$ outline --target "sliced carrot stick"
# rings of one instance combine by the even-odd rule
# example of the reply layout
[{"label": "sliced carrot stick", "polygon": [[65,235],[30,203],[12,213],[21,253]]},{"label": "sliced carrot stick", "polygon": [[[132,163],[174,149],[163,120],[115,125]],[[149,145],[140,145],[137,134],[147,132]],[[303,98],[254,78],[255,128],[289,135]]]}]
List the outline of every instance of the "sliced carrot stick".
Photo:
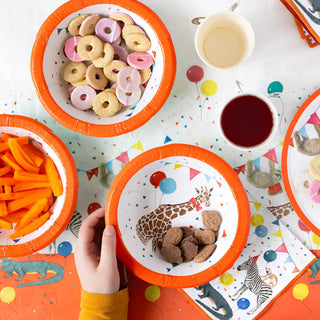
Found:
[{"label": "sliced carrot stick", "polygon": [[43,174],[32,173],[24,171],[16,170],[14,172],[14,179],[21,181],[36,181],[40,182],[40,181],[44,182],[48,182],[49,181],[47,175]]},{"label": "sliced carrot stick", "polygon": [[36,202],[38,199],[43,198],[48,198],[51,194],[52,192],[50,188],[42,188],[44,189],[39,189],[34,191],[34,192],[29,195],[19,199],[14,200],[8,203],[7,208],[9,213],[15,211],[32,204]]},{"label": "sliced carrot stick", "polygon": [[40,156],[35,151],[34,153],[34,149],[39,150],[31,144],[27,144],[29,145],[22,146],[22,148],[26,155],[39,167],[40,167],[43,162],[43,156],[44,155]]},{"label": "sliced carrot stick", "polygon": [[8,213],[7,206],[5,201],[0,201],[0,217],[4,217],[8,215]]},{"label": "sliced carrot stick", "polygon": [[37,173],[39,172],[39,168],[34,165],[31,161],[24,153],[18,143],[16,139],[12,138],[13,139],[8,139],[8,142],[7,142],[10,148],[10,150],[14,158],[19,165],[24,169],[29,172]]},{"label": "sliced carrot stick", "polygon": [[40,199],[36,202],[33,205],[28,211],[22,218],[18,224],[16,225],[15,230],[16,231],[20,230],[26,226],[35,218],[41,213],[43,209],[46,205],[48,203],[48,199],[47,198],[43,198],[41,199]]},{"label": "sliced carrot stick", "polygon": [[10,239],[14,239],[25,235],[30,233],[36,230],[40,227],[49,219],[50,215],[50,213],[45,213],[36,220],[23,228],[15,232],[9,236]]},{"label": "sliced carrot stick", "polygon": [[12,212],[5,217],[6,220],[12,223],[19,223],[19,222],[26,213],[29,210],[27,209],[23,208],[16,211]]},{"label": "sliced carrot stick", "polygon": [[12,229],[12,223],[3,218],[0,218],[0,228],[6,229],[8,230]]},{"label": "sliced carrot stick", "polygon": [[1,137],[1,140],[5,142],[10,138],[13,138],[15,136],[5,133],[3,133]]},{"label": "sliced carrot stick", "polygon": [[20,181],[10,177],[0,177],[0,185],[15,185],[19,183],[20,183]]},{"label": "sliced carrot stick", "polygon": [[12,187],[9,185],[5,185],[4,188],[4,193],[7,194],[11,194],[12,192]]},{"label": "sliced carrot stick", "polygon": [[5,154],[1,156],[1,158],[6,164],[10,166],[15,170],[23,170],[23,169],[16,161],[12,155],[8,152],[5,153]]},{"label": "sliced carrot stick", "polygon": [[46,156],[44,162],[44,164],[45,170],[52,188],[53,194],[57,197],[61,195],[62,195],[63,191],[62,185],[57,171],[54,163],[50,156]]},{"label": "sliced carrot stick", "polygon": [[9,147],[7,143],[5,142],[4,142],[0,144],[0,152],[3,152],[9,149]]},{"label": "sliced carrot stick", "polygon": [[13,188],[13,192],[16,192],[21,191],[35,189],[40,188],[51,187],[50,182],[41,182],[32,181],[28,182],[23,182],[16,184]]},{"label": "sliced carrot stick", "polygon": [[11,167],[7,165],[8,166],[5,166],[1,168],[0,169],[0,176],[2,176],[10,172],[11,171]]},{"label": "sliced carrot stick", "polygon": [[49,211],[53,204],[53,196],[51,193],[50,197],[46,198],[48,199],[48,201],[46,205],[43,209],[43,212],[45,212]]}]

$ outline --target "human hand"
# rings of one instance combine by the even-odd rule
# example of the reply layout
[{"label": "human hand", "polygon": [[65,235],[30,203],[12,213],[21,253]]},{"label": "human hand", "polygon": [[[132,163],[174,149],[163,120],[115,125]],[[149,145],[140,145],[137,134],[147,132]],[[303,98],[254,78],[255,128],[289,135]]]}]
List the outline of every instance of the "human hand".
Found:
[{"label": "human hand", "polygon": [[105,219],[104,221],[105,212],[105,208],[99,208],[87,217],[82,223],[75,252],[75,262],[82,288],[86,292],[101,294],[111,294],[119,291],[120,283],[120,279],[115,251],[116,247],[116,237],[114,227],[110,225],[105,226]]}]

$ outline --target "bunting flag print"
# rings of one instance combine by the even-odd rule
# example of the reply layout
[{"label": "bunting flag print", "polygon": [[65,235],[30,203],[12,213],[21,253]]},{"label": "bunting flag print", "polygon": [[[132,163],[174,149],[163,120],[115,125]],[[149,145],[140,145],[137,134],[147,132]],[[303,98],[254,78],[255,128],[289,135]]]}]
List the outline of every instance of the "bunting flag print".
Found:
[{"label": "bunting flag print", "polygon": [[307,138],[308,138],[308,134],[307,134],[305,126],[303,126],[299,131],[298,130],[299,134]]},{"label": "bunting flag print", "polygon": [[242,165],[238,167],[234,168],[234,171],[239,175],[240,172],[244,174],[245,174],[245,170],[246,166],[245,164],[243,165]]},{"label": "bunting flag print", "polygon": [[279,252],[288,253],[288,251],[286,247],[285,243],[283,243],[274,251]]},{"label": "bunting flag print", "polygon": [[145,151],[144,150],[142,146],[140,139],[139,141],[135,143],[132,147],[133,148],[141,151]]},{"label": "bunting flag print", "polygon": [[260,170],[260,158],[256,158],[258,159],[254,159],[252,162],[257,169]]},{"label": "bunting flag print", "polygon": [[173,140],[168,136],[166,136],[164,141],[164,145],[165,144],[169,142]]},{"label": "bunting flag print", "polygon": [[278,163],[278,160],[276,155],[275,148],[262,155],[264,156],[264,157],[276,163]]},{"label": "bunting flag print", "polygon": [[183,165],[177,164],[175,164],[174,169],[175,170],[180,168],[184,166]]},{"label": "bunting flag print", "polygon": [[201,173],[201,172],[195,169],[191,168],[190,169],[190,181],[199,174]]},{"label": "bunting flag print", "polygon": [[125,164],[127,164],[129,161],[128,153],[127,151],[121,154],[117,157],[116,158],[116,159]]},{"label": "bunting flag print", "polygon": [[89,181],[90,181],[93,176],[99,177],[98,176],[99,172],[99,168],[98,167],[93,169],[92,169],[88,171],[86,171],[87,176]]},{"label": "bunting flag print", "polygon": [[320,125],[320,119],[318,115],[316,114],[318,113],[313,113],[310,117],[308,121],[306,122],[309,124],[316,125]]}]

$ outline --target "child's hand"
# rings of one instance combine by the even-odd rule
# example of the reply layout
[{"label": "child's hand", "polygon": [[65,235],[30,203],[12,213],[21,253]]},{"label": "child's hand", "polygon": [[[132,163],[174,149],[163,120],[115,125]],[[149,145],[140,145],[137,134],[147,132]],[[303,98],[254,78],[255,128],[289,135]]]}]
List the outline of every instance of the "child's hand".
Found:
[{"label": "child's hand", "polygon": [[81,284],[83,290],[91,293],[106,294],[114,293],[119,291],[120,284],[120,280],[115,251],[116,245],[116,237],[114,227],[109,225],[105,227],[105,222],[104,218],[105,212],[105,208],[99,208],[83,221],[79,232],[79,236],[75,253],[75,262]]}]

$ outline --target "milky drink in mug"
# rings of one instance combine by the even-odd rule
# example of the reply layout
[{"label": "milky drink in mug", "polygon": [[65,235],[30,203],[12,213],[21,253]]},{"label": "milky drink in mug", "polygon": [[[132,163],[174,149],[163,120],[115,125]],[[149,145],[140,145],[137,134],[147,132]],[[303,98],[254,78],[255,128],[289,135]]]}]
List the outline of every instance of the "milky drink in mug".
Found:
[{"label": "milky drink in mug", "polygon": [[242,17],[232,12],[225,12],[216,14],[205,19],[201,24],[196,32],[195,43],[197,53],[204,62],[211,67],[219,69],[225,69],[234,67],[240,65],[250,56],[254,46],[254,33],[249,22]]}]

